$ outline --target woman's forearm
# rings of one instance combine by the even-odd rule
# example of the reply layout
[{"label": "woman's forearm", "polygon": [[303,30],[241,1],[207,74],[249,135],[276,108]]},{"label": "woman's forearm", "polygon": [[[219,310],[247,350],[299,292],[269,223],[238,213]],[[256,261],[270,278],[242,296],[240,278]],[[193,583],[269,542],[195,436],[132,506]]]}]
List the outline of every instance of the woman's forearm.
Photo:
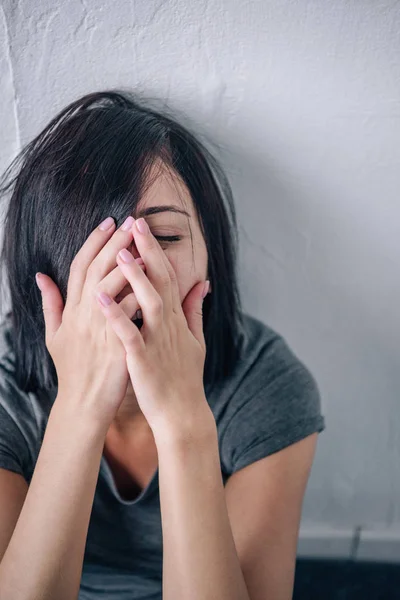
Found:
[{"label": "woman's forearm", "polygon": [[106,433],[80,409],[80,405],[70,399],[57,396],[50,413],[40,452],[26,498],[9,544],[0,564],[0,600],[37,600],[72,600],[78,598],[88,528]]},{"label": "woman's forearm", "polygon": [[220,600],[250,600],[237,554],[229,519],[220,467],[218,440],[215,421],[209,417],[202,424],[201,418],[196,419],[191,432],[187,432],[182,438],[179,434],[155,437],[159,459],[159,479],[163,540],[163,600],[210,600],[216,598]]}]

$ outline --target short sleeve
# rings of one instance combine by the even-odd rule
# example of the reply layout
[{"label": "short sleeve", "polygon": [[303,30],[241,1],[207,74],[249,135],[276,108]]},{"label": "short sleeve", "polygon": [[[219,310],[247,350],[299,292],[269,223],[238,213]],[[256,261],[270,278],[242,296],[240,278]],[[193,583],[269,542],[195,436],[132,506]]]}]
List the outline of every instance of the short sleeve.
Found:
[{"label": "short sleeve", "polygon": [[21,431],[13,418],[0,402],[0,467],[22,475],[27,479],[28,466],[30,463],[30,455],[28,446]]},{"label": "short sleeve", "polygon": [[221,440],[221,461],[229,475],[242,468],[299,441],[315,432],[319,433],[325,429],[325,420],[321,412],[321,400],[319,388],[315,379],[309,370],[294,354],[287,345],[282,337],[276,341],[274,352],[265,351],[260,353],[258,362],[250,372],[245,385],[240,386],[230,401],[230,416]]}]

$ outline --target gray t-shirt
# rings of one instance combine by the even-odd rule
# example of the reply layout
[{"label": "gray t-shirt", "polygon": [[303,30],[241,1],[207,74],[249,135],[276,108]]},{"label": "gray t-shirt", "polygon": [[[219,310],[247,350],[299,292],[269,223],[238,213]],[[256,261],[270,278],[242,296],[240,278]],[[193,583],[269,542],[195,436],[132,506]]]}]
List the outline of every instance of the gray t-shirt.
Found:
[{"label": "gray t-shirt", "polygon": [[[241,358],[232,374],[223,384],[204,391],[217,423],[221,470],[224,485],[232,473],[258,460],[325,428],[325,420],[321,413],[320,393],[314,377],[277,332],[254,317],[244,313],[244,328],[241,338]],[[102,456],[86,542],[79,600],[97,600],[101,597],[111,600],[162,600],[162,533],[158,478],[158,469],[154,474],[149,484],[134,501],[126,501],[119,495],[106,459]],[[56,394],[27,394],[18,389],[13,378],[13,353],[10,347],[10,332],[8,320],[4,320],[0,325],[0,467],[21,474],[30,483],[43,439],[49,413]]]}]

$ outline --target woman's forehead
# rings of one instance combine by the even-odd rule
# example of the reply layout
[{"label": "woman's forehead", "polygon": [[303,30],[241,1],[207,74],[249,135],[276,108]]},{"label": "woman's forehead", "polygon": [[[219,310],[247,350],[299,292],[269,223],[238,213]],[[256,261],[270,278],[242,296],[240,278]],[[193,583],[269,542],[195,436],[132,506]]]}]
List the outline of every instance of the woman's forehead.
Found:
[{"label": "woman's forehead", "polygon": [[174,175],[169,171],[162,170],[154,180],[147,185],[137,208],[137,214],[154,214],[158,212],[169,212],[177,216],[182,215],[190,218],[194,212],[194,205],[189,190],[180,177]]}]

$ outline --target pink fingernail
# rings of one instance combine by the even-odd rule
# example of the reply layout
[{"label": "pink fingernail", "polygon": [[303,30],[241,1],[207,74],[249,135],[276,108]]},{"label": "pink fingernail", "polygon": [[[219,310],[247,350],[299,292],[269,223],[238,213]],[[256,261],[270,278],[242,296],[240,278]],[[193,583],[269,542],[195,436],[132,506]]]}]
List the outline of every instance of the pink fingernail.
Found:
[{"label": "pink fingernail", "polygon": [[134,221],[134,219],[132,216],[128,216],[122,225],[121,228],[122,231],[129,231]]},{"label": "pink fingernail", "polygon": [[137,230],[138,229],[140,233],[145,234],[149,233],[149,228],[147,223],[144,218],[141,218],[136,221]]},{"label": "pink fingernail", "polygon": [[113,218],[112,217],[108,217],[99,225],[99,229],[105,231],[109,229],[115,223]]},{"label": "pink fingernail", "polygon": [[110,305],[112,301],[110,297],[106,294],[104,292],[100,292],[97,296],[98,300],[100,301],[103,306],[108,306]]},{"label": "pink fingernail", "polygon": [[121,258],[123,262],[128,263],[133,262],[134,259],[131,253],[125,249],[122,249],[118,254],[120,258]]},{"label": "pink fingernail", "polygon": [[202,298],[204,299],[208,292],[210,282],[209,280],[205,280],[207,281],[205,282],[202,294]]}]

